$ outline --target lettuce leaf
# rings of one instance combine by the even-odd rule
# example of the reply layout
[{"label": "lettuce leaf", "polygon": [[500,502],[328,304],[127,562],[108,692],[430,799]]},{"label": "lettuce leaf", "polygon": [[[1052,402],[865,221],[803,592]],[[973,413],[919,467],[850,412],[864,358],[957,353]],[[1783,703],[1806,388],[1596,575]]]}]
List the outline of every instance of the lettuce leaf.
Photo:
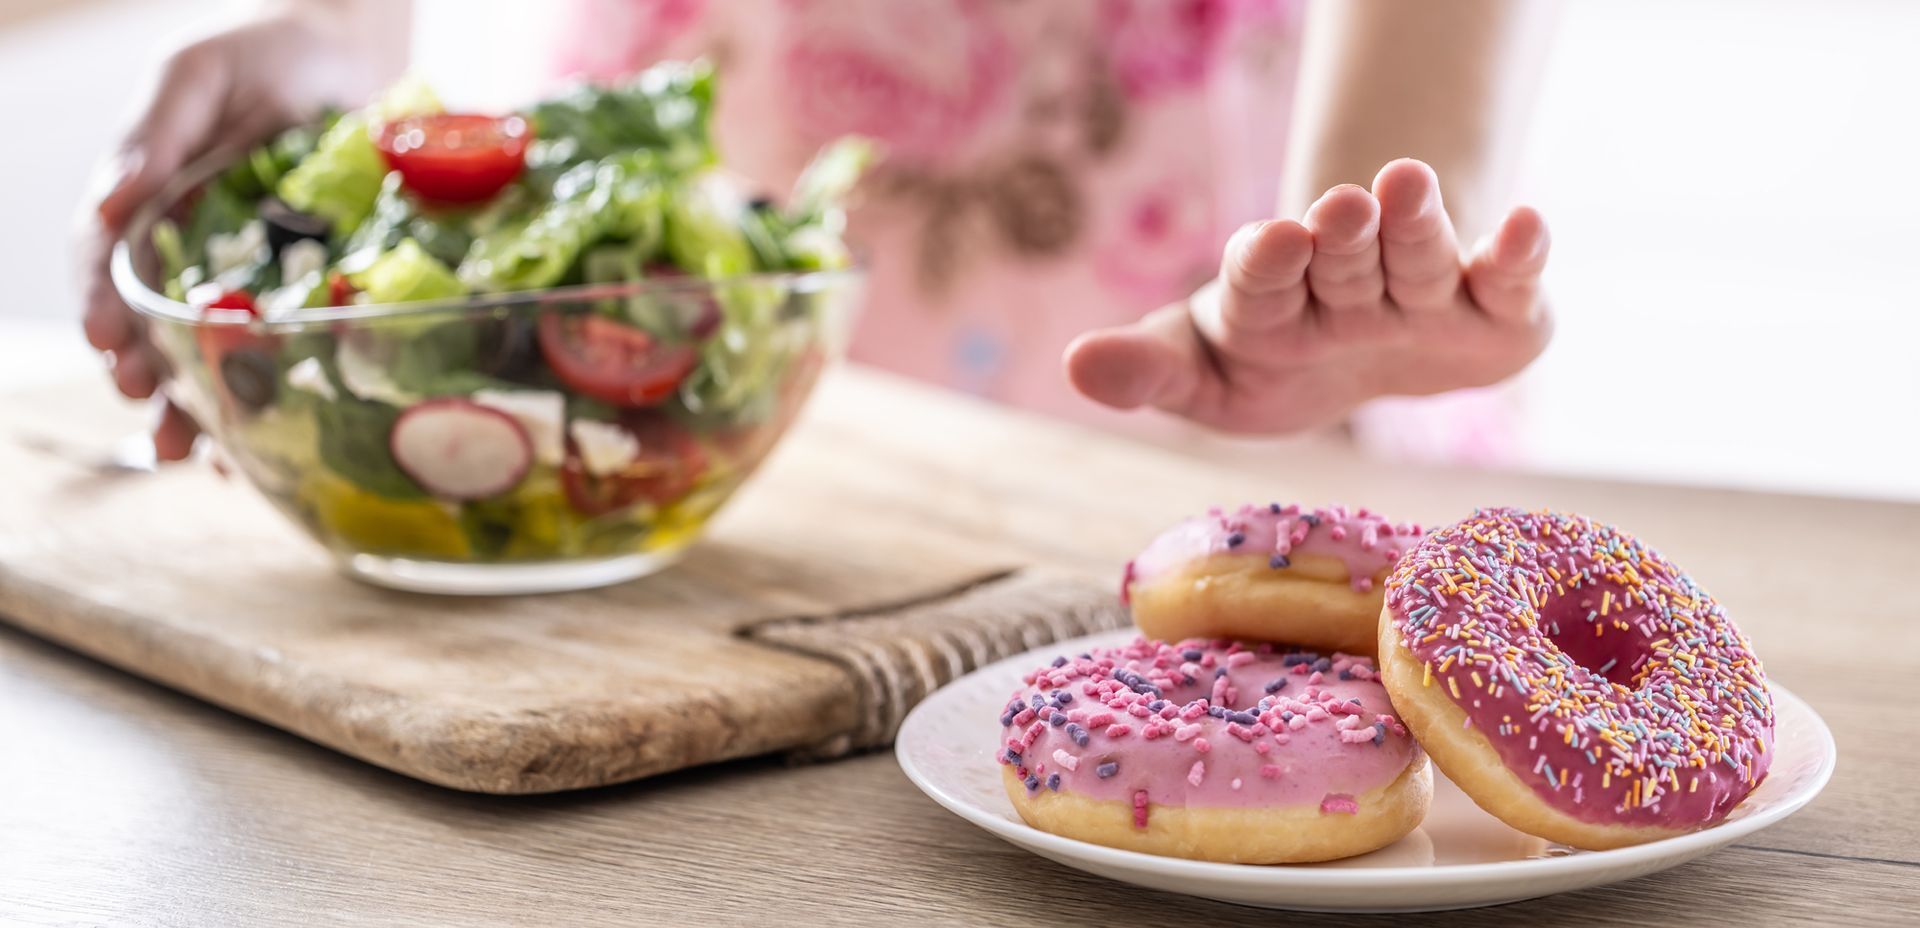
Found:
[{"label": "lettuce leaf", "polygon": [[772,413],[778,380],[802,342],[802,331],[781,322],[782,309],[789,298],[788,288],[780,283],[761,280],[733,282],[717,286],[715,292],[724,320],[720,330],[701,344],[701,364],[681,387],[680,398],[688,410],[695,415],[735,421],[756,421]]},{"label": "lettuce leaf", "polygon": [[848,136],[831,143],[817,154],[797,179],[790,213],[796,224],[825,223],[837,234],[843,224],[842,209],[858,182],[878,157],[878,149],[873,141],[857,136]]},{"label": "lettuce leaf", "polygon": [[529,117],[541,144],[531,157],[536,167],[595,161],[638,149],[655,151],[669,171],[690,171],[712,165],[717,159],[707,132],[712,112],[713,73],[704,63],[668,63],[648,69],[621,86],[607,87],[583,85],[533,107]]},{"label": "lettuce leaf", "polygon": [[635,152],[575,166],[554,183],[554,200],[530,216],[479,236],[458,270],[461,281],[476,291],[524,290],[552,286],[567,277],[590,247],[607,240],[625,242],[642,263],[657,251],[665,234],[666,193],[656,159],[648,152]]},{"label": "lettuce leaf", "polygon": [[710,173],[675,186],[669,198],[666,214],[665,243],[667,252],[678,266],[686,272],[714,279],[750,273],[755,268],[754,252],[742,227],[747,208],[733,188],[719,175]]},{"label": "lettuce leaf", "polygon": [[342,116],[320,136],[309,153],[281,175],[274,189],[279,198],[297,210],[324,218],[332,224],[336,241],[346,240],[373,210],[389,168],[373,141],[372,132],[385,121],[441,110],[440,103],[424,83],[416,79],[406,79],[395,85],[369,108]]},{"label": "lettuce leaf", "polygon": [[381,255],[397,247],[402,240],[410,238],[435,259],[449,266],[456,266],[464,259],[474,240],[472,228],[477,222],[477,211],[456,209],[422,210],[416,200],[402,190],[397,174],[388,174],[371,214],[354,232],[345,244],[339,266],[346,273],[362,271]]},{"label": "lettuce leaf", "polygon": [[372,212],[388,168],[370,135],[368,117],[363,113],[354,113],[343,117],[321,136],[314,151],[282,176],[276,187],[277,196],[294,209],[324,218],[333,226],[335,237],[346,238]]},{"label": "lettuce leaf", "polygon": [[379,256],[363,270],[348,277],[355,287],[364,292],[372,303],[394,303],[445,299],[464,295],[467,291],[452,271],[411,238],[401,240],[394,248]]}]

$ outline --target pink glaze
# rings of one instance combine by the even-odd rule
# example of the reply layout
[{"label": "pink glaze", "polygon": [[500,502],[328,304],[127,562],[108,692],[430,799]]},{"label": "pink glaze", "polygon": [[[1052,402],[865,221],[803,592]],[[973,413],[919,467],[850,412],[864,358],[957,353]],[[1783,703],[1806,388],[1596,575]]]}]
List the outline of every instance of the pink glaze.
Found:
[{"label": "pink glaze", "polygon": [[1353,797],[1392,782],[1417,756],[1418,749],[1393,711],[1370,659],[1337,654],[1329,656],[1198,639],[1170,645],[1141,638],[1123,647],[1095,650],[1033,671],[1003,710],[1000,763],[1012,765],[1033,792],[1054,789],[1133,804],[1139,821],[1148,805],[1215,807],[1312,807],[1351,814]]},{"label": "pink glaze", "polygon": [[1719,821],[1766,776],[1775,719],[1761,664],[1722,608],[1678,568],[1625,532],[1575,515],[1493,508],[1430,536],[1405,558],[1387,581],[1386,601],[1403,644],[1428,667],[1429,685],[1440,687],[1494,746],[1504,764],[1553,807],[1589,823],[1691,827]]},{"label": "pink glaze", "polygon": [[1195,560],[1218,555],[1255,555],[1267,558],[1273,569],[1287,569],[1293,555],[1315,555],[1337,558],[1345,564],[1353,588],[1364,593],[1372,589],[1375,575],[1388,568],[1423,535],[1419,524],[1393,523],[1363,508],[1353,510],[1337,505],[1306,511],[1298,505],[1272,504],[1262,506],[1246,505],[1230,515],[1216,506],[1203,516],[1187,519],[1161,534],[1127,566],[1122,596],[1136,583],[1147,583]]}]

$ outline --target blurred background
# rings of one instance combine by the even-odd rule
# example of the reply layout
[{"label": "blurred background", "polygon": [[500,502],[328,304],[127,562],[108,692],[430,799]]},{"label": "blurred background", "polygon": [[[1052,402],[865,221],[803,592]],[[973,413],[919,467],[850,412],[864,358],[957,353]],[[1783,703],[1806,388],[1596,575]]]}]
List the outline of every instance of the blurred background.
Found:
[{"label": "blurred background", "polygon": [[[1920,187],[1920,125],[1913,96],[1920,85],[1920,4],[1905,0],[1568,0],[1545,75],[1515,191],[1550,217],[1556,242],[1548,278],[1560,323],[1554,345],[1511,390],[1522,409],[1515,465],[1548,472],[1844,495],[1920,499]],[[95,156],[109,145],[131,100],[172,37],[200,30],[234,5],[212,0],[0,0],[0,121],[11,137],[0,149],[0,217],[0,341],[5,380],[14,382],[94,363],[81,335],[65,235]],[[511,106],[539,85],[544,62],[531,52],[550,25],[537,3],[504,0],[419,0],[416,65],[451,101]]]}]

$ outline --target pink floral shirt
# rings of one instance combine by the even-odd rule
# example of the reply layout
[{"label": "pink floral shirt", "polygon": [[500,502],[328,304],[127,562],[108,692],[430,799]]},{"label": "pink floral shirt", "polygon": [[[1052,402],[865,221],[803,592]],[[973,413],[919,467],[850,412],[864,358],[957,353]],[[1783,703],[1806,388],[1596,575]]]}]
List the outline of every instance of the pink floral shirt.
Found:
[{"label": "pink floral shirt", "polygon": [[1238,226],[1274,209],[1294,78],[1303,0],[578,0],[557,64],[564,74],[610,80],[660,59],[707,55],[720,65],[723,82],[715,130],[730,167],[773,189],[783,189],[820,145],[850,132],[878,138],[888,153],[852,226],[872,273],[868,305],[851,350],[863,362],[1038,410],[1085,420],[1116,420],[1070,392],[1059,361],[1067,342],[1089,328],[1126,322],[1188,293],[1216,271],[1223,241]]}]

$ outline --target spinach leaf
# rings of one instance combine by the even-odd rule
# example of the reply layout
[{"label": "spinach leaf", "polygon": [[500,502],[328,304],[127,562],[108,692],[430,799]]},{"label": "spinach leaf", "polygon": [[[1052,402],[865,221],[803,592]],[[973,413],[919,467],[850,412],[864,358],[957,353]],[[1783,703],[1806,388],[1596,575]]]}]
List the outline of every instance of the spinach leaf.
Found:
[{"label": "spinach leaf", "polygon": [[368,492],[391,499],[418,499],[426,496],[422,489],[397,466],[390,453],[389,436],[401,410],[386,404],[364,401],[343,394],[338,400],[318,404],[315,413],[318,426],[318,448],[321,462],[338,474]]}]

